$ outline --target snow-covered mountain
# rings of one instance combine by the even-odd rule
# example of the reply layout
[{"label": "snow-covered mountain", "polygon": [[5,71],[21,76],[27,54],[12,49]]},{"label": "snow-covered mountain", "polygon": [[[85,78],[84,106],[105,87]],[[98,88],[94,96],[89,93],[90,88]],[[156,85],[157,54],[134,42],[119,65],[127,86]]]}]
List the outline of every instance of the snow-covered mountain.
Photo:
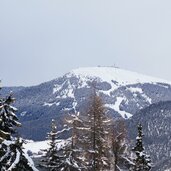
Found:
[{"label": "snow-covered mountain", "polygon": [[[55,84],[54,90],[53,88],[53,93],[59,95],[55,98],[73,98],[73,103],[72,108],[76,109],[78,100],[76,96],[77,91],[85,88],[89,89],[92,85],[90,84],[94,81],[96,81],[96,86],[100,94],[104,97],[105,105],[110,109],[116,112],[124,118],[128,118],[132,116],[135,112],[129,112],[129,109],[124,111],[120,109],[122,105],[127,105],[131,100],[128,96],[133,94],[132,100],[136,102],[141,97],[144,103],[151,104],[155,99],[147,92],[148,86],[152,85],[159,88],[170,88],[171,82],[157,78],[151,77],[117,68],[111,67],[95,67],[91,68],[81,68],[73,70],[65,75],[65,79],[61,85],[61,82]],[[50,106],[55,104],[58,105],[60,104],[45,102],[44,106],[45,105]],[[143,108],[143,105],[137,104],[137,108]]]},{"label": "snow-covered mountain", "polygon": [[163,171],[167,169],[171,168],[171,161],[170,163],[171,157],[171,140],[170,142],[171,134],[171,101],[167,101],[163,102],[160,102],[153,104],[143,109],[134,115],[131,119],[127,120],[129,137],[134,141],[137,133],[136,130],[137,123],[141,123],[143,126],[143,131],[145,136],[144,138],[144,142],[145,148],[148,153],[151,157],[153,162],[154,167],[153,167],[152,171]]},{"label": "snow-covered mountain", "polygon": [[108,112],[111,116],[116,117],[130,118],[138,111],[154,103],[171,100],[171,82],[166,81],[161,79],[155,78],[113,67],[91,67],[87,68],[79,68],[71,71],[63,76],[49,82],[44,83],[37,86],[14,88],[13,87],[3,88],[2,93],[3,94],[13,89],[14,94],[17,99],[16,106],[19,110],[18,115],[23,124],[23,127],[20,131],[24,138],[39,140],[45,139],[47,130],[48,132],[50,121],[54,117],[58,122],[58,126],[62,128],[62,119],[64,114],[79,111],[84,111],[87,101],[93,90],[92,83],[96,81],[96,88],[103,99],[105,105],[108,110]]}]

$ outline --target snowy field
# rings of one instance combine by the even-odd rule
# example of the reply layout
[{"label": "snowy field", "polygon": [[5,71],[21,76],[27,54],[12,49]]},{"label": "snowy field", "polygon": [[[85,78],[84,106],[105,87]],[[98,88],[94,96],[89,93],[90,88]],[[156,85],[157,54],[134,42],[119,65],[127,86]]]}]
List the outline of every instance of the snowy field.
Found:
[{"label": "snowy field", "polygon": [[[49,142],[48,140],[42,141],[35,141],[37,142],[30,140],[26,140],[26,143],[22,146],[24,146],[24,151],[26,152],[32,157],[37,158],[35,157],[40,157],[44,154],[44,150],[49,148]],[[58,145],[58,149],[59,148],[65,145],[66,143],[66,141],[62,140],[57,140],[59,141]]]}]

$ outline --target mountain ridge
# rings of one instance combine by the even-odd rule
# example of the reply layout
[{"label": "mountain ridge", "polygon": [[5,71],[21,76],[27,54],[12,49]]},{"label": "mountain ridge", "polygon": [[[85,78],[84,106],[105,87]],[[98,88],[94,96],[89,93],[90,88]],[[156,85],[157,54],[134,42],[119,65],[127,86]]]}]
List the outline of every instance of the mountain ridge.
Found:
[{"label": "mountain ridge", "polygon": [[[44,121],[50,122],[51,118],[55,118],[60,121],[66,113],[71,113],[79,111],[84,111],[86,107],[87,100],[92,92],[92,81],[96,80],[96,88],[103,100],[104,104],[108,111],[109,115],[115,118],[121,117],[126,119],[132,117],[138,111],[154,103],[161,101],[166,101],[171,100],[171,85],[169,81],[164,82],[165,80],[142,75],[137,73],[124,70],[118,68],[110,67],[86,67],[73,70],[63,76],[47,82],[40,84],[36,86],[15,88],[11,87],[5,88],[2,89],[1,94],[5,96],[12,90],[14,90],[14,95],[17,99],[15,105],[19,109],[18,114],[19,118],[23,124],[23,128],[19,132],[26,138],[37,140],[43,140],[48,129],[48,124]],[[63,126],[59,122],[59,127]],[[40,130],[40,132],[37,136],[37,134]],[[40,129],[43,127],[45,129]]]}]

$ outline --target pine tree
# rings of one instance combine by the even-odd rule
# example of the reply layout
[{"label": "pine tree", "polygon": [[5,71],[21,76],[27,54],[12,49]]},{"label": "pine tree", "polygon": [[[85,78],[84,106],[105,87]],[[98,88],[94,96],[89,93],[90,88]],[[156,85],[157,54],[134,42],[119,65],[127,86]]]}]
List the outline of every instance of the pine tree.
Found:
[{"label": "pine tree", "polygon": [[56,120],[52,119],[51,127],[51,131],[48,133],[49,147],[50,145],[49,149],[43,151],[47,152],[46,153],[44,157],[43,158],[45,159],[43,159],[41,164],[39,165],[41,166],[48,169],[48,170],[53,171],[59,171],[64,165],[64,160],[62,156],[59,155],[60,151],[58,150],[57,143],[57,128],[55,122],[55,121]]},{"label": "pine tree", "polygon": [[60,171],[81,171],[78,161],[75,159],[73,146],[72,145],[73,142],[72,139],[71,140],[67,140],[65,144],[61,149],[63,158],[64,160],[63,159],[64,164]]},{"label": "pine tree", "polygon": [[94,171],[99,171],[107,169],[109,169],[110,166],[108,158],[109,146],[108,141],[109,135],[109,131],[108,129],[110,124],[110,120],[106,115],[105,109],[102,101],[100,97],[101,96],[98,96],[94,88],[94,92],[91,98],[88,108],[88,118],[87,127],[91,128],[90,129],[89,132],[89,135],[87,143],[89,146],[87,150],[88,156],[89,156],[88,160],[89,166],[89,170]]},{"label": "pine tree", "polygon": [[150,171],[151,169],[151,161],[150,156],[146,155],[144,149],[142,139],[144,135],[143,134],[142,130],[142,126],[140,123],[138,126],[138,135],[136,139],[136,143],[135,147],[131,150],[135,153],[136,156],[134,160],[133,161],[134,163],[130,170],[133,171]]},{"label": "pine tree", "polygon": [[2,166],[1,171],[38,171],[34,166],[34,164],[30,157],[29,157],[27,153],[24,152],[22,147],[23,143],[23,140],[20,138],[15,139],[17,140],[9,141],[4,141],[2,145],[2,146],[5,150],[5,152],[3,156],[1,157],[0,161],[1,165],[2,163],[1,168]]},{"label": "pine tree", "polygon": [[30,158],[26,153],[24,153],[22,145],[24,141],[20,138],[17,139],[12,136],[16,133],[16,131],[15,127],[17,127],[21,126],[15,113],[18,110],[10,105],[16,100],[13,98],[11,93],[11,95],[4,99],[0,97],[0,165],[1,171],[37,171],[37,170],[34,166],[34,164]]},{"label": "pine tree", "polygon": [[12,134],[16,133],[15,128],[13,127],[18,127],[22,125],[18,122],[18,119],[16,115],[15,116],[15,112],[17,112],[17,109],[11,106],[11,102],[12,104],[15,100],[16,99],[12,97],[12,93],[11,95],[6,98],[7,99],[2,99],[1,97],[0,102],[0,140],[1,142],[6,139],[6,140],[10,140],[12,135]]},{"label": "pine tree", "polygon": [[71,134],[71,135],[66,141],[66,143],[64,147],[62,148],[63,154],[65,157],[65,165],[64,170],[69,171],[81,171],[85,169],[87,170],[85,166],[84,159],[84,153],[83,144],[85,144],[85,143],[82,131],[83,131],[87,128],[84,128],[83,124],[83,120],[80,117],[78,112],[77,114],[73,114],[68,117],[67,117],[66,121],[67,125],[67,129],[70,130]]}]

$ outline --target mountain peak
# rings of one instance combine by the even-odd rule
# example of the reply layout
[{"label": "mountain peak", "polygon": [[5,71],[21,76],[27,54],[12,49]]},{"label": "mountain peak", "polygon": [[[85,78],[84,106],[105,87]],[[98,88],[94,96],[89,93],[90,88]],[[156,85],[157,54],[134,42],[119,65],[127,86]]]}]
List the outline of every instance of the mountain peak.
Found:
[{"label": "mountain peak", "polygon": [[113,79],[121,85],[124,85],[140,83],[166,83],[171,84],[171,82],[166,80],[149,76],[126,70],[115,67],[81,67],[83,68],[79,68],[72,70],[69,74],[69,75],[73,75],[83,79],[88,77],[89,78],[98,78],[102,80],[102,81],[111,82]]}]

